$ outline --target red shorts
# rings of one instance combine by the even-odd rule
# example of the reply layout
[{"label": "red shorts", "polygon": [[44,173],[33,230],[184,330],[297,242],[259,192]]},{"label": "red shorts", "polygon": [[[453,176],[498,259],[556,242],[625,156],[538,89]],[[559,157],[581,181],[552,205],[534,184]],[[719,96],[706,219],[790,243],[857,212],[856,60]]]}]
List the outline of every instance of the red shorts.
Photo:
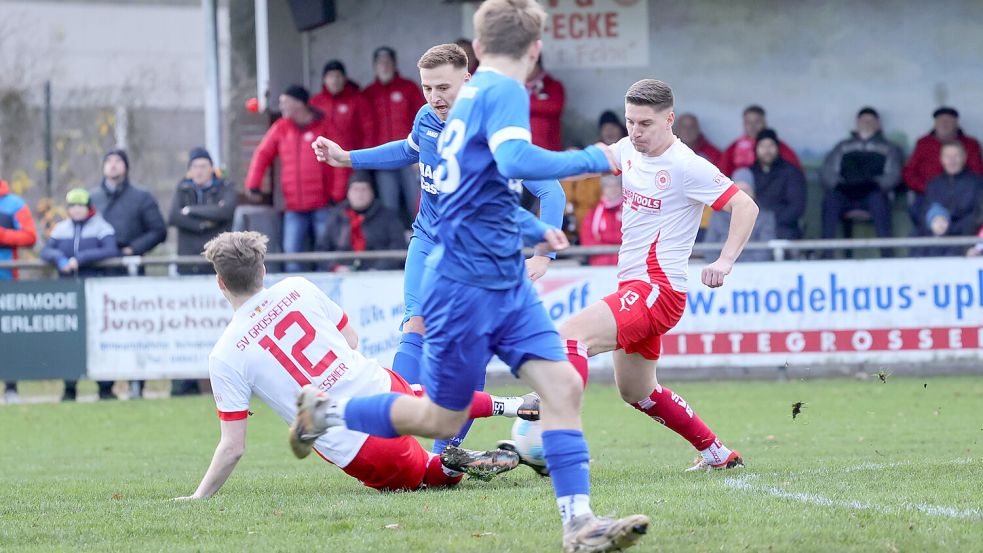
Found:
[{"label": "red shorts", "polygon": [[656,360],[661,356],[661,336],[674,327],[683,315],[686,301],[686,294],[672,289],[668,284],[654,286],[650,283],[638,280],[633,280],[619,283],[618,291],[603,298],[615,317],[617,328],[617,345],[627,353],[640,353],[645,359]]},{"label": "red shorts", "polygon": [[[370,435],[355,457],[343,470],[347,474],[361,481],[365,486],[380,490],[415,490],[420,488],[423,483],[430,458],[429,454],[414,437],[408,436],[393,438],[382,438]],[[411,395],[415,395],[411,385],[398,375],[386,369],[390,374],[392,382],[391,391]]]}]

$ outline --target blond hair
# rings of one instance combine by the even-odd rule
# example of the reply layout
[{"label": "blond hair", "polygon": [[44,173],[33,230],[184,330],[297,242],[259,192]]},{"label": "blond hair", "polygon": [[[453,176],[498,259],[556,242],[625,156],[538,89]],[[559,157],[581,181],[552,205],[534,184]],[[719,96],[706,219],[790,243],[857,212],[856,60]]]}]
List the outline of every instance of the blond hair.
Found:
[{"label": "blond hair", "polygon": [[505,55],[514,59],[520,59],[534,42],[541,39],[547,14],[535,0],[485,0],[474,15],[474,26],[476,37],[485,54]]},{"label": "blond hair", "polygon": [[641,106],[650,106],[657,112],[673,107],[674,101],[672,90],[665,82],[654,79],[643,79],[630,86],[625,96],[625,101],[630,104]]},{"label": "blond hair", "polygon": [[433,46],[424,53],[419,60],[417,65],[419,69],[433,69],[442,65],[449,64],[456,69],[468,68],[468,57],[462,46],[452,43]]},{"label": "blond hair", "polygon": [[267,249],[268,238],[264,235],[253,231],[224,232],[207,242],[204,247],[203,255],[213,266],[217,274],[221,277],[230,293],[237,295],[258,292],[263,286],[263,266]]}]

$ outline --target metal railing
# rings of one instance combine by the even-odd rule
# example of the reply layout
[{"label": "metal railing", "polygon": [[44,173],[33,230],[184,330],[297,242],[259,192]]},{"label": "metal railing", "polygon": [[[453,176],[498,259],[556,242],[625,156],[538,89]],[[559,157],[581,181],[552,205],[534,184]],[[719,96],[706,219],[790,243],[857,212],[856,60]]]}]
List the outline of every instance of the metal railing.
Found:
[{"label": "metal railing", "polygon": [[[959,246],[968,248],[979,243],[981,239],[974,237],[920,237],[915,238],[830,239],[826,240],[773,240],[749,243],[745,250],[771,250],[776,261],[786,260],[789,252],[939,247],[952,247]],[[382,250],[362,252],[331,252],[269,253],[265,259],[270,263],[287,262],[317,263],[326,262],[345,262],[359,260],[402,260],[406,258],[406,250]],[[141,267],[177,266],[202,264],[205,260],[200,256],[126,256],[102,261],[96,266],[110,268],[125,268],[130,275],[138,275]],[[558,258],[575,258],[601,254],[618,253],[619,246],[573,246],[559,253]],[[40,260],[0,261],[0,269],[53,269],[50,263]],[[723,247],[723,243],[696,243],[693,248],[694,254],[717,253]],[[526,254],[531,256],[531,249],[527,249]]]}]

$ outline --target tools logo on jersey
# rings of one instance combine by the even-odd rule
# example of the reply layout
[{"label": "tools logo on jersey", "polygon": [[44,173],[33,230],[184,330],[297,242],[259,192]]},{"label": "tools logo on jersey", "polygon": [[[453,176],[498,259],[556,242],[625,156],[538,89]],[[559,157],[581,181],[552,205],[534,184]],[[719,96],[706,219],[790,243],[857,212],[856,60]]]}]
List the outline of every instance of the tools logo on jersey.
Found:
[{"label": "tools logo on jersey", "polygon": [[671,178],[670,173],[666,170],[661,170],[657,172],[656,177],[655,183],[657,188],[662,191],[666,190],[670,187],[671,183]]},{"label": "tools logo on jersey", "polygon": [[623,188],[624,204],[631,209],[635,211],[657,215],[661,214],[662,200],[642,195],[628,188]]}]

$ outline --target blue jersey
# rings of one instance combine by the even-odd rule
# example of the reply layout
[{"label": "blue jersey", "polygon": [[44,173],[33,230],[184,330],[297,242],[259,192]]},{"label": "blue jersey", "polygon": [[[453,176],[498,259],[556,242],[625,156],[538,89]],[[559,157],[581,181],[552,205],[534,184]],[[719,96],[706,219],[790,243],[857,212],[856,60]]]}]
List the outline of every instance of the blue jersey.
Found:
[{"label": "blue jersey", "polygon": [[439,217],[437,209],[438,192],[433,179],[433,173],[438,165],[437,140],[445,125],[429,105],[424,105],[418,112],[414,120],[411,132],[407,139],[411,148],[417,149],[422,191],[418,214],[413,224],[414,233],[432,242],[436,241],[436,230]]}]

